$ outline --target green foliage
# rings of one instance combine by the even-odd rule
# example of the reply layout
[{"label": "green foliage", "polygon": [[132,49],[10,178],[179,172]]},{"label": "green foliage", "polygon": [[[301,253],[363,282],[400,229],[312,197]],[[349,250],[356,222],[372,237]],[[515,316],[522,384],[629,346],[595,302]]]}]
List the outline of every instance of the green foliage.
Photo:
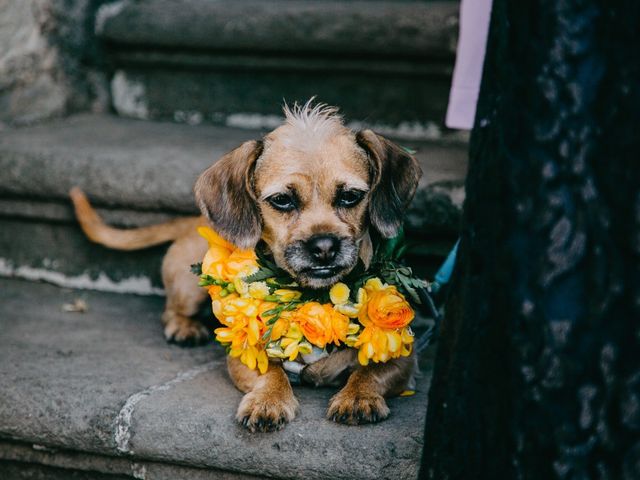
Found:
[{"label": "green foliage", "polygon": [[256,251],[257,260],[260,268],[257,272],[249,276],[245,280],[246,283],[251,283],[259,281],[265,281],[270,280],[271,286],[278,288],[282,288],[295,286],[295,280],[285,271],[277,266],[271,257],[267,256],[263,249],[258,248]]}]

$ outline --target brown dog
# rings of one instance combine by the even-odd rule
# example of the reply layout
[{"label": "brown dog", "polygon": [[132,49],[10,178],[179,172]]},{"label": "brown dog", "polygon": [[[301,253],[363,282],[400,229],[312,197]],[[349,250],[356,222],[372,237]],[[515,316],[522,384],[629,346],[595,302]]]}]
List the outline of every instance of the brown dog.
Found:
[{"label": "brown dog", "polygon": [[[372,247],[368,229],[373,228],[386,237],[395,236],[402,222],[402,214],[415,192],[421,173],[416,160],[404,150],[369,130],[355,133],[345,126],[334,108],[319,105],[312,108],[308,102],[304,107],[285,108],[286,122],[259,141],[246,142],[222,158],[203,173],[195,185],[197,204],[219,234],[239,247],[252,249],[260,241],[265,242],[275,261],[302,285],[311,288],[326,288],[337,282],[353,269],[360,257],[367,266],[371,259]],[[162,271],[167,297],[163,320],[166,338],[177,343],[199,343],[209,338],[207,330],[193,318],[207,293],[197,286],[197,278],[189,270],[189,265],[202,260],[207,248],[206,242],[196,234],[196,227],[207,223],[203,217],[183,218],[166,224],[130,230],[116,230],[104,224],[77,188],[71,194],[81,226],[90,239],[112,248],[135,249],[175,240],[164,259]],[[346,386],[330,400],[327,417],[345,424],[374,422],[387,418],[389,411],[384,398],[404,391],[413,369],[413,358],[402,358],[364,367],[358,364],[355,349],[342,349],[304,368],[303,379],[316,385],[335,385],[348,374]],[[245,393],[237,412],[236,419],[252,431],[272,431],[293,419],[298,405],[286,375],[280,364],[273,362],[265,375],[260,375],[235,359],[229,358],[228,369],[234,384]]]}]

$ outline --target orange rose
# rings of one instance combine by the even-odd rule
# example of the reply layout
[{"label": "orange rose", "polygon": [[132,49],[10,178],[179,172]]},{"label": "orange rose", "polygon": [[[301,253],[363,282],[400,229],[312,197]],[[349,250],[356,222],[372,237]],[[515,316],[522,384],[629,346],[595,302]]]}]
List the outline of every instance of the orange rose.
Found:
[{"label": "orange rose", "polygon": [[294,314],[293,320],[299,323],[304,337],[311,343],[321,348],[325,347],[327,343],[334,342],[337,346],[340,341],[344,341],[348,332],[349,320],[346,316],[334,310],[331,304],[323,305],[317,302],[309,302],[301,306]]},{"label": "orange rose", "polygon": [[360,322],[365,326],[371,323],[381,328],[388,329],[399,329],[408,325],[414,319],[414,311],[401,293],[400,294],[394,286],[387,286],[377,290],[370,291],[368,297],[367,307],[360,310],[359,317]]}]

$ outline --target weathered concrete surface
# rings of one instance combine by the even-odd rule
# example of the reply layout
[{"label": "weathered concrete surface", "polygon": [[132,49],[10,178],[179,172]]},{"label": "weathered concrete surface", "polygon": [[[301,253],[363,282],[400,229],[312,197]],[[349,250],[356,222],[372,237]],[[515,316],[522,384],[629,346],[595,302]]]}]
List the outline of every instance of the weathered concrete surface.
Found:
[{"label": "weathered concrete surface", "polygon": [[0,472],[3,480],[108,480],[129,480],[134,478],[152,480],[175,480],[179,479],[198,480],[253,480],[261,477],[233,472],[220,471],[216,469],[191,467],[167,463],[144,461],[136,458],[106,456],[74,451],[55,449],[38,444],[0,441]]},{"label": "weathered concrete surface", "polygon": [[0,0],[0,123],[27,123],[59,115],[80,109],[105,110],[107,103],[107,78],[99,70],[100,57],[94,39],[91,19],[97,7],[103,0]]},{"label": "weathered concrete surface", "polygon": [[168,123],[149,123],[98,115],[80,115],[54,123],[0,132],[0,196],[24,197],[28,198],[68,200],[68,189],[75,185],[81,186],[98,205],[156,211],[195,213],[192,189],[197,176],[225,153],[259,134],[242,130],[211,127],[193,127]]},{"label": "weathered concrete surface", "polygon": [[266,2],[262,1],[156,0],[136,3],[127,0],[118,2],[121,8],[107,7],[98,17],[98,34],[111,43],[149,47],[158,46],[177,48],[286,53],[297,52],[308,54],[327,53],[343,55],[356,55],[369,54],[375,57],[394,55],[421,57],[454,57],[457,34],[458,2],[328,1],[277,0]]},{"label": "weathered concrete surface", "polygon": [[[0,280],[0,438],[5,442],[0,452],[5,460],[20,460],[6,442],[17,442],[49,448],[123,458],[136,462],[157,462],[272,476],[278,478],[416,478],[421,449],[430,369],[428,358],[415,397],[390,399],[391,417],[378,425],[351,427],[337,425],[323,419],[323,414],[333,390],[300,388],[295,390],[301,404],[301,411],[297,418],[281,432],[262,435],[250,435],[234,423],[233,415],[241,394],[233,388],[225,373],[223,349],[213,346],[185,349],[165,344],[159,322],[162,299],[60,289],[49,285],[12,280]],[[89,306],[89,313],[63,313],[62,304],[82,296]],[[73,468],[69,462],[61,467]]]}]

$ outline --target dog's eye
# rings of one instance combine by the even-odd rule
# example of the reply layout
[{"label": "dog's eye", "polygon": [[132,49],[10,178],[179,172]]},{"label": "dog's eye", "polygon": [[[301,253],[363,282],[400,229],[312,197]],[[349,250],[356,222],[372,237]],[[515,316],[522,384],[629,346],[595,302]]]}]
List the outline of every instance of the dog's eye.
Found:
[{"label": "dog's eye", "polygon": [[270,205],[277,210],[287,212],[294,210],[296,206],[295,198],[288,194],[281,193],[272,196],[267,199]]},{"label": "dog's eye", "polygon": [[338,193],[336,200],[336,206],[344,208],[350,208],[355,206],[361,201],[364,196],[365,192],[358,190],[346,190]]}]

